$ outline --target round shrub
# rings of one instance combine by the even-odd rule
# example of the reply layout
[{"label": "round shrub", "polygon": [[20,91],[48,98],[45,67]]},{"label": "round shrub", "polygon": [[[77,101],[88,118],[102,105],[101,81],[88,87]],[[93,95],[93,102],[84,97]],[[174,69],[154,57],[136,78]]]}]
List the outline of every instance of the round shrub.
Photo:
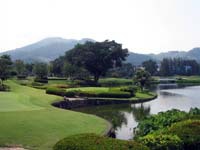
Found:
[{"label": "round shrub", "polygon": [[139,138],[138,141],[142,143],[148,147],[152,150],[181,150],[182,148],[182,143],[181,139],[178,136],[174,135],[155,135],[153,134],[151,135],[151,134],[144,137]]},{"label": "round shrub", "polygon": [[174,124],[168,129],[168,133],[171,134],[177,135],[183,142],[184,146],[184,149],[199,150],[200,148],[200,120],[190,120],[189,118],[189,120],[178,122]]},{"label": "round shrub", "polygon": [[66,138],[58,142],[53,148],[55,150],[147,150],[149,149],[145,146],[134,141],[126,141],[110,138],[93,134],[80,134],[78,135],[74,135]]},{"label": "round shrub", "polygon": [[64,89],[53,87],[48,87],[46,90],[47,95],[48,94],[51,94],[60,96],[64,96],[66,91]]},{"label": "round shrub", "polygon": [[9,91],[10,89],[10,87],[4,84],[1,84],[0,87],[0,91]]}]

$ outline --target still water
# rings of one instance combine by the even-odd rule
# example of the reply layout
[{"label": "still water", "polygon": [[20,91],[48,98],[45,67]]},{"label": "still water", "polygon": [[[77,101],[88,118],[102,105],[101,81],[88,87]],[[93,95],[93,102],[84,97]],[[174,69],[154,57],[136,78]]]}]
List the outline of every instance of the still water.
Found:
[{"label": "still water", "polygon": [[200,107],[200,86],[180,86],[176,84],[161,84],[156,87],[152,89],[159,95],[156,99],[149,102],[142,103],[136,104],[130,104],[110,105],[100,106],[88,107],[76,109],[76,111],[84,112],[85,113],[94,114],[103,118],[109,121],[113,124],[114,130],[115,130],[116,138],[126,140],[131,139],[134,137],[133,128],[135,128],[140,120],[141,120],[146,116],[150,114],[155,114],[161,111],[165,111],[167,110],[174,109],[173,108],[182,110],[187,111],[192,107]]}]

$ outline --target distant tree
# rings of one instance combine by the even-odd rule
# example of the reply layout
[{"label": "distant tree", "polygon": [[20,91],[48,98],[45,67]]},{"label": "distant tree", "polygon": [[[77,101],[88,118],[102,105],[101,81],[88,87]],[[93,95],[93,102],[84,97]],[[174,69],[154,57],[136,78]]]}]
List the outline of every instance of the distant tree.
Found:
[{"label": "distant tree", "polygon": [[20,75],[24,75],[26,70],[24,62],[21,60],[16,60],[14,63],[15,68],[17,72],[18,77]]},{"label": "distant tree", "polygon": [[135,67],[130,63],[123,63],[120,67],[116,67],[111,69],[110,68],[106,75],[108,77],[117,77],[128,78],[132,78],[135,72]]},{"label": "distant tree", "polygon": [[64,69],[63,71],[65,62],[64,56],[62,56],[58,58],[51,62],[50,65],[51,66],[50,69],[50,73],[55,76],[64,76],[63,72],[64,74]]},{"label": "distant tree", "polygon": [[136,83],[136,84],[140,86],[141,90],[142,92],[144,88],[144,87],[149,84],[149,82],[151,78],[151,77],[150,73],[145,70],[141,69],[137,70],[135,75],[134,80]]},{"label": "distant tree", "polygon": [[33,70],[37,78],[38,78],[42,79],[47,78],[48,74],[48,65],[45,63],[36,63],[34,66]]},{"label": "distant tree", "polygon": [[67,52],[65,56],[66,58],[71,64],[82,67],[89,71],[94,77],[95,84],[96,83],[98,83],[99,77],[105,74],[109,69],[114,67],[121,66],[122,63],[128,55],[128,51],[127,49],[123,49],[121,44],[119,44],[114,41],[106,41],[102,42],[94,42],[96,43],[91,42],[87,42],[84,44],[80,44],[76,45],[73,49]]},{"label": "distant tree", "polygon": [[181,58],[173,58],[175,59],[164,58],[161,62],[160,71],[160,75],[164,76],[181,75],[199,75],[200,71],[200,65],[195,61],[197,60],[188,60]]},{"label": "distant tree", "polygon": [[25,69],[28,75],[32,75],[33,73],[34,64],[32,63],[26,63],[25,65]]},{"label": "distant tree", "polygon": [[3,81],[7,79],[9,76],[10,71],[12,63],[11,59],[9,55],[4,55],[0,56],[0,73],[1,85],[3,85]]},{"label": "distant tree", "polygon": [[63,68],[63,74],[67,77],[71,79],[74,75],[75,76],[76,73],[78,73],[79,69],[77,66],[73,65],[68,62],[65,62]]},{"label": "distant tree", "polygon": [[157,69],[158,67],[156,61],[149,59],[151,60],[144,61],[142,64],[142,65],[145,69],[147,71],[152,75],[155,75],[157,73]]}]

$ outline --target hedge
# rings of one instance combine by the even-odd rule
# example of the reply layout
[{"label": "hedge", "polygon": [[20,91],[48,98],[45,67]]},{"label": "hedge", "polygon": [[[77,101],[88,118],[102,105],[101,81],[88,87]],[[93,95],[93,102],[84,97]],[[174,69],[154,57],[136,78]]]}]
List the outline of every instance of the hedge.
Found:
[{"label": "hedge", "polygon": [[53,87],[49,87],[46,89],[46,93],[49,94],[51,94],[61,96],[73,97],[77,94],[76,93],[75,91],[66,91],[65,89]]},{"label": "hedge", "polygon": [[178,122],[174,124],[169,128],[167,132],[168,134],[172,134],[177,135],[183,142],[184,146],[183,150],[184,149],[199,150],[200,148],[200,120],[189,120],[191,119],[179,122]]},{"label": "hedge", "polygon": [[182,148],[183,143],[181,139],[176,135],[167,135],[163,134],[159,135],[155,135],[151,134],[153,135],[148,135],[140,138],[139,137],[138,142],[140,142],[147,146],[152,150],[181,150]]},{"label": "hedge", "polygon": [[87,133],[89,134],[84,134],[74,135],[66,138],[56,143],[54,147],[52,148],[55,150],[147,150],[149,149],[145,146],[141,144],[134,141],[125,141],[111,138],[102,136],[100,136],[93,134],[91,134]]},{"label": "hedge", "polygon": [[76,90],[70,91],[66,91],[65,89],[54,87],[49,87],[46,89],[46,93],[48,94],[52,94],[62,96],[72,97],[76,96],[85,97],[95,97],[112,98],[128,98],[132,97],[132,94],[128,92],[118,91],[111,91],[113,90],[106,92],[96,92],[98,93],[87,91]]}]

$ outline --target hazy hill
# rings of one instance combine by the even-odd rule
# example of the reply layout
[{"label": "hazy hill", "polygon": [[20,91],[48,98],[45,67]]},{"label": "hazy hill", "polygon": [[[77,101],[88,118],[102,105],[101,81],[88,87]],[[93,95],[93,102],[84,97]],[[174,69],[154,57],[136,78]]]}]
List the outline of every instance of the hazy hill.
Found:
[{"label": "hazy hill", "polygon": [[[88,39],[83,39],[79,40],[71,39],[65,39],[57,37],[55,38],[48,38],[32,44],[21,48],[19,48],[1,53],[0,54],[0,55],[5,54],[9,54],[13,60],[19,59],[23,60],[27,62],[42,61],[48,62],[55,59],[62,55],[64,55],[66,51],[73,48],[76,44],[80,43],[84,43],[87,41],[94,41],[96,40]],[[164,58],[171,58],[180,57],[188,59],[194,59],[200,62],[200,48],[195,48],[187,52],[185,51],[171,51],[158,54],[141,54],[130,52],[129,57],[128,55],[127,61],[135,65],[139,65],[144,61],[151,59],[158,61],[158,62]]]},{"label": "hazy hill", "polygon": [[62,55],[68,50],[73,48],[76,44],[81,43],[81,44],[86,42],[87,41],[94,41],[91,39],[80,39],[82,40],[68,39],[59,38],[55,37],[57,38],[47,38],[38,42],[32,44],[21,48],[16,48],[18,49],[7,51],[0,54],[9,54],[13,60],[19,59],[23,60],[27,62],[42,61],[48,62],[49,61],[53,60],[58,57]]}]

